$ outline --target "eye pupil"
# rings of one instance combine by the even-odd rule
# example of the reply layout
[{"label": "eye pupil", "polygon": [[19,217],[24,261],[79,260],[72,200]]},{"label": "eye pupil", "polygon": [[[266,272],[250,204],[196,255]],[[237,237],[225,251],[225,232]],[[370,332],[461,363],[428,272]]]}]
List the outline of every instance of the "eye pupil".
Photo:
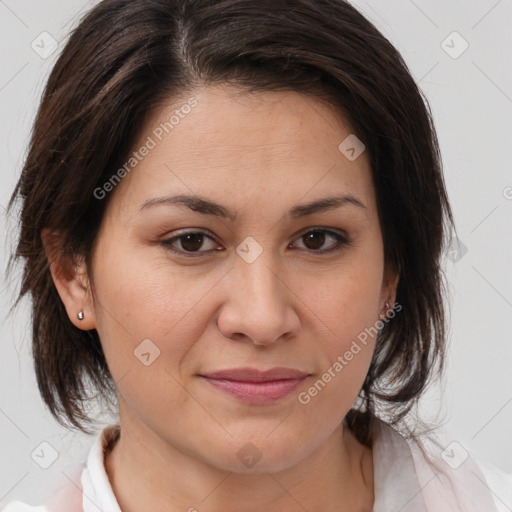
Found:
[{"label": "eye pupil", "polygon": [[204,236],[200,233],[191,233],[182,236],[181,244],[184,249],[188,251],[195,251],[201,248],[203,241]]},{"label": "eye pupil", "polygon": [[325,234],[320,231],[311,231],[305,235],[305,246],[311,249],[317,249],[321,247],[325,242]]}]

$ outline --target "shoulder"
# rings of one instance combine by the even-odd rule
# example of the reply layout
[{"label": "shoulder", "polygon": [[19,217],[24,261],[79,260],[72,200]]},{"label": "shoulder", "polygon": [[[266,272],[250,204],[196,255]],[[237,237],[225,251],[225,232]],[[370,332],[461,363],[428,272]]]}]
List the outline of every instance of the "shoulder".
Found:
[{"label": "shoulder", "polygon": [[387,478],[385,491],[396,494],[398,488],[407,490],[403,492],[404,497],[412,495],[419,508],[428,512],[479,512],[486,511],[499,512],[512,510],[512,476],[491,465],[480,462],[460,444],[455,442],[444,444],[431,434],[413,438],[405,437],[383,422],[373,426],[376,437],[374,465],[386,478],[391,471],[393,478]]},{"label": "shoulder", "polygon": [[47,508],[43,506],[31,506],[19,501],[13,501],[4,507],[0,509],[3,512],[48,512]]},{"label": "shoulder", "polygon": [[74,478],[78,483],[73,481],[59,488],[55,492],[45,505],[32,506],[20,501],[15,501],[11,502],[4,508],[0,509],[0,512],[83,512],[83,493],[80,485],[79,485],[81,475],[84,469],[84,464],[80,464],[76,469],[76,478]]},{"label": "shoulder", "polygon": [[512,509],[512,474],[507,473],[493,465],[480,460],[475,460],[484,477],[487,486],[495,498],[495,500],[498,512],[510,512]]},{"label": "shoulder", "polygon": [[34,506],[18,501],[12,501],[4,507],[0,508],[0,512],[76,512],[106,510],[110,512],[120,512],[111,488],[104,466],[104,453],[119,435],[119,425],[108,425],[96,435],[89,449],[87,460],[74,466],[68,477],[70,481],[56,490],[45,505]]},{"label": "shoulder", "polygon": [[444,443],[431,435],[409,442],[420,484],[425,487],[424,494],[426,502],[431,504],[432,508],[441,506],[441,501],[452,504],[450,510],[464,512],[478,512],[482,510],[497,512],[505,511],[510,512],[512,505],[512,476],[492,465],[481,461],[470,449],[455,441]]}]

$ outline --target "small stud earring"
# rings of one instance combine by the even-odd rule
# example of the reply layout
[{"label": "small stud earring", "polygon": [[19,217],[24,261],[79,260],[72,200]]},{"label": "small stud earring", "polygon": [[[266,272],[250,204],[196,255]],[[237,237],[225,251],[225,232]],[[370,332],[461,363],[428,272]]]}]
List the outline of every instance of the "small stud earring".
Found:
[{"label": "small stud earring", "polygon": [[381,319],[387,318],[387,314],[390,306],[388,302],[385,302],[385,311],[379,315]]},{"label": "small stud earring", "polygon": [[77,316],[78,320],[83,320],[84,318],[84,313],[85,312],[82,311],[78,312]]}]

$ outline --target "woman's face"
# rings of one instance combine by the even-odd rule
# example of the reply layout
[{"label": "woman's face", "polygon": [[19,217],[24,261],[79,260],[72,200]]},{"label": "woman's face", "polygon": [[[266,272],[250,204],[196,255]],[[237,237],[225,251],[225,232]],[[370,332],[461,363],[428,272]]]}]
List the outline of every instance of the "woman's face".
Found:
[{"label": "woman's face", "polygon": [[351,129],[322,103],[294,92],[276,92],[236,95],[236,89],[209,86],[173,102],[148,119],[124,177],[113,190],[94,251],[92,268],[94,299],[86,313],[99,333],[109,367],[118,388],[121,420],[199,460],[230,471],[275,471],[289,467],[317,450],[336,429],[356,399],[372,359],[375,338],[360,335],[377,324],[385,302],[393,303],[395,286],[385,282],[382,240],[368,156],[351,137]]}]

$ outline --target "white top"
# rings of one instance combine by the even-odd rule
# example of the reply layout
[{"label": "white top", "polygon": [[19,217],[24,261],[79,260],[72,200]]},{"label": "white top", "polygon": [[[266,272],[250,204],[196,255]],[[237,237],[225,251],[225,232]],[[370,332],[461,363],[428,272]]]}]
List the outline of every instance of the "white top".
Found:
[{"label": "white top", "polygon": [[[512,512],[512,476],[492,466],[477,462],[457,443],[452,443],[444,450],[432,439],[419,442],[406,440],[389,426],[377,420],[372,428],[375,499],[373,512]],[[78,468],[81,479],[74,485],[70,484],[60,490],[46,506],[30,506],[18,501],[10,502],[1,512],[121,512],[107,475],[104,464],[105,450],[116,434],[117,425],[108,425],[97,435],[87,457],[87,461]]]}]

